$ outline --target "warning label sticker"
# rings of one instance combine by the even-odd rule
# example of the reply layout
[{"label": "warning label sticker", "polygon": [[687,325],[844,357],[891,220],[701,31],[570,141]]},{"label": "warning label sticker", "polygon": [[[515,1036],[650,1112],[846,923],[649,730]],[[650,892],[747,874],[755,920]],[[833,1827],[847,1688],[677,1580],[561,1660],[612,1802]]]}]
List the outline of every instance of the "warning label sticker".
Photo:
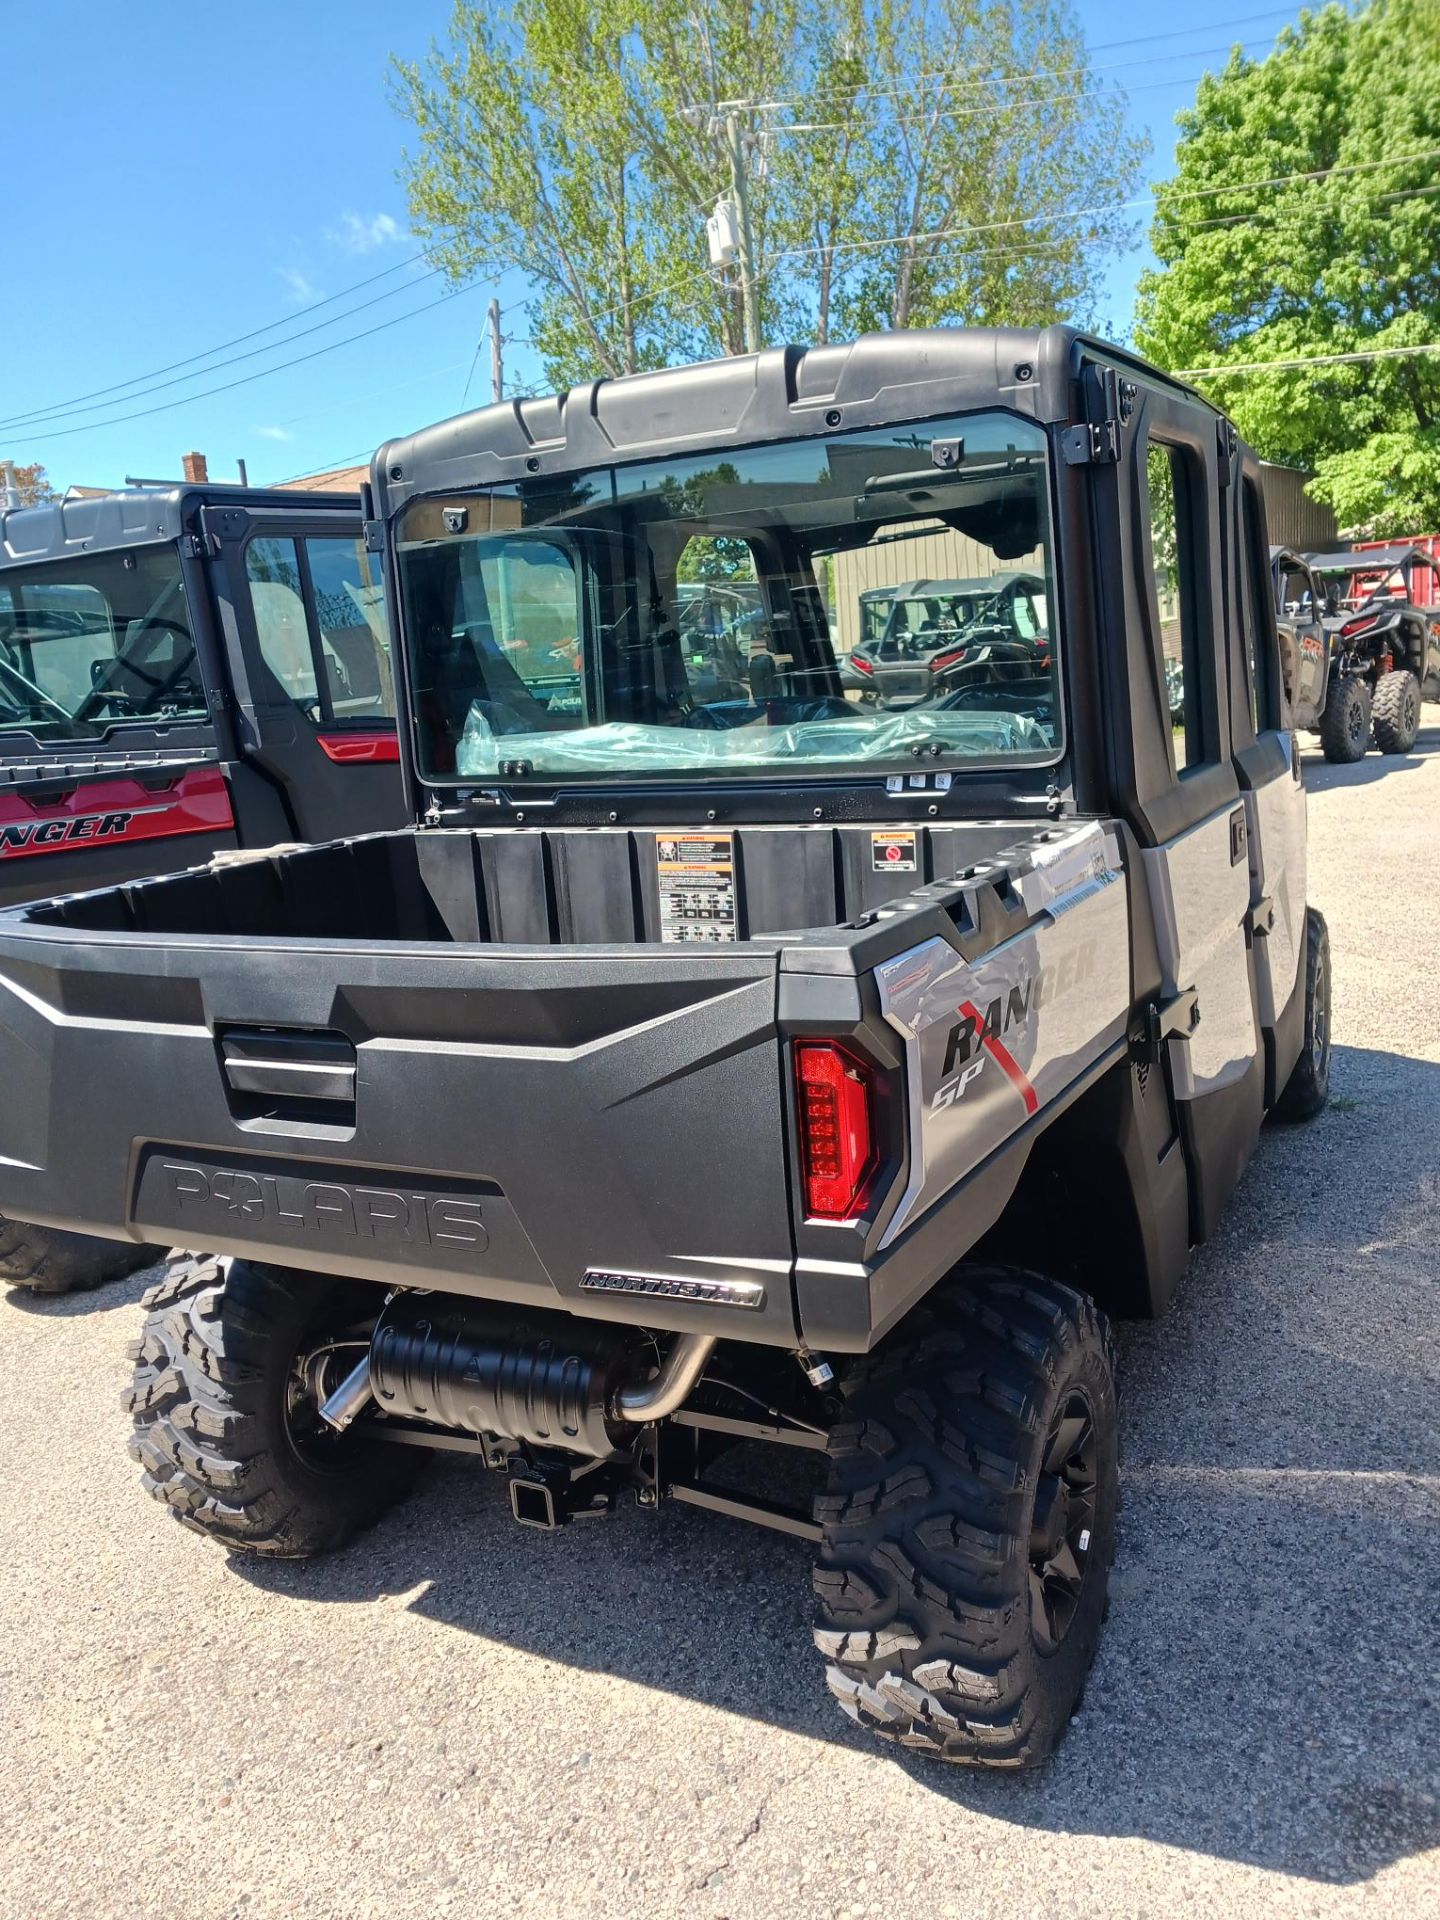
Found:
[{"label": "warning label sticker", "polygon": [[656,849],[662,942],[734,942],[737,938],[732,834],[657,834]]},{"label": "warning label sticker", "polygon": [[875,872],[913,872],[917,871],[916,836],[914,831],[882,831],[871,833],[872,867]]}]

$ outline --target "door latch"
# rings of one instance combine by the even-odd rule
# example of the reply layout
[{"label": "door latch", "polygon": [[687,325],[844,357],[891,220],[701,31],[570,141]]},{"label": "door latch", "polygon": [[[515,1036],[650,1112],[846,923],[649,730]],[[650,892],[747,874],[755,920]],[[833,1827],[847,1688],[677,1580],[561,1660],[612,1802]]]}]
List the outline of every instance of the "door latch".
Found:
[{"label": "door latch", "polygon": [[1189,1038],[1199,1026],[1200,1018],[1197,989],[1190,987],[1165,1003],[1148,1002],[1128,1036],[1131,1063],[1156,1065],[1161,1061],[1165,1041],[1172,1037]]}]

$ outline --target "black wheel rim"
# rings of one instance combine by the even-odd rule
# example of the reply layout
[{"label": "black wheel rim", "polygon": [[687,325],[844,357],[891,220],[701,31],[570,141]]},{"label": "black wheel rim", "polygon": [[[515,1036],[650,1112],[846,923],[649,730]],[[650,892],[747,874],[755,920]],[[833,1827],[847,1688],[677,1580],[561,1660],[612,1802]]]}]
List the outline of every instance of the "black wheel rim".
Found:
[{"label": "black wheel rim", "polygon": [[1085,1582],[1096,1525],[1098,1451],[1094,1416],[1086,1395],[1077,1388],[1061,1404],[1049,1430],[1038,1479],[1029,1550],[1029,1580],[1032,1635],[1040,1652],[1056,1652],[1073,1622]]},{"label": "black wheel rim", "polygon": [[353,1451],[350,1434],[338,1432],[320,1417],[319,1408],[367,1348],[366,1340],[355,1339],[334,1341],[297,1355],[285,1380],[284,1425],[292,1451],[309,1469],[334,1472],[345,1466],[347,1449]]},{"label": "black wheel rim", "polygon": [[1357,698],[1351,703],[1350,716],[1350,737],[1352,745],[1359,746],[1364,741],[1368,728],[1368,721],[1363,698]]}]

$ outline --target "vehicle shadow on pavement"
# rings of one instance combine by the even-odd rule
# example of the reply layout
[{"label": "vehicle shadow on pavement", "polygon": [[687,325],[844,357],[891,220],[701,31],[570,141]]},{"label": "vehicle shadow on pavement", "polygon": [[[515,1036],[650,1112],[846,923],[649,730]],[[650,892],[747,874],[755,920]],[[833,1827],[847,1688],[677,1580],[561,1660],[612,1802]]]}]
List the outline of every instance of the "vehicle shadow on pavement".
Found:
[{"label": "vehicle shadow on pavement", "polygon": [[408,1505],[346,1553],[311,1565],[233,1561],[235,1573],[272,1592],[347,1603],[406,1593],[415,1611],[486,1640],[694,1699],[878,1757],[940,1801],[1035,1830],[1144,1839],[1325,1882],[1361,1882],[1399,1859],[1440,1844],[1440,1610],[1436,1604],[1436,1541],[1440,1512],[1440,1125],[1440,1066],[1374,1051],[1336,1050],[1333,1106],[1308,1128],[1269,1128],[1219,1234],[1196,1258],[1178,1308],[1166,1321],[1122,1330],[1124,1506],[1110,1620],[1082,1708],[1054,1762],[1033,1777],[954,1772],[870,1743],[832,1708],[811,1646],[808,1549],[685,1509],[622,1514],[546,1536],[514,1527],[502,1483],[457,1461],[440,1462]]},{"label": "vehicle shadow on pavement", "polygon": [[4,1306],[44,1318],[65,1319],[135,1307],[146,1290],[163,1276],[165,1265],[161,1262],[92,1289],[59,1294],[38,1292],[0,1280],[4,1293]]},{"label": "vehicle shadow on pavement", "polygon": [[1423,729],[1407,754],[1385,756],[1372,748],[1358,761],[1350,764],[1330,762],[1317,750],[1302,748],[1303,779],[1307,792],[1317,793],[1369,785],[1396,774],[1417,771],[1423,759],[1440,755],[1440,726],[1430,725]]}]

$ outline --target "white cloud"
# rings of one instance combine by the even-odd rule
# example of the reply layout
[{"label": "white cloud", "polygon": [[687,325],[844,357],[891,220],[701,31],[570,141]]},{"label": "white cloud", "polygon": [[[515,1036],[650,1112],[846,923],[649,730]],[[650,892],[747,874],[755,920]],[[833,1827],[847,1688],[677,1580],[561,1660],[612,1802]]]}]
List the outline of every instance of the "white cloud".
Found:
[{"label": "white cloud", "polygon": [[277,425],[263,425],[253,429],[257,436],[269,440],[280,442],[287,442],[293,440],[295,436],[285,427]]},{"label": "white cloud", "polygon": [[301,269],[290,267],[280,267],[275,270],[298,303],[311,303],[320,297],[319,291]]},{"label": "white cloud", "polygon": [[350,254],[361,255],[398,242],[404,238],[401,228],[392,216],[383,212],[367,218],[352,211],[345,211],[338,228],[329,230],[327,237],[333,245]]}]

